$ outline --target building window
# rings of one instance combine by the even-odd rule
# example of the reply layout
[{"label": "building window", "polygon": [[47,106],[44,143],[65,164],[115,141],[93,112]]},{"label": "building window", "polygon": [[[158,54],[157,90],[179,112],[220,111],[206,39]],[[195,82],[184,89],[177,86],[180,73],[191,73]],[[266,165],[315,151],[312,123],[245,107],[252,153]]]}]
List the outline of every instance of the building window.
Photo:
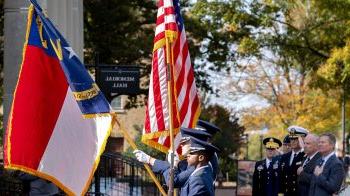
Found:
[{"label": "building window", "polygon": [[118,96],[114,98],[113,99],[111,102],[111,106],[114,111],[119,111],[123,110],[122,101],[122,100],[121,96]]}]

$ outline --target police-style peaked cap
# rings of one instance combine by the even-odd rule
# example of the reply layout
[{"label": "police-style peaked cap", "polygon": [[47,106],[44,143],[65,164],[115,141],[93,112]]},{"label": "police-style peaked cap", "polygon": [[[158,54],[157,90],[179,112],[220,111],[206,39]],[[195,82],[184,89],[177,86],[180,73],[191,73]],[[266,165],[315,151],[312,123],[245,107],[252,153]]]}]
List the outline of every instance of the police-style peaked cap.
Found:
[{"label": "police-style peaked cap", "polygon": [[285,144],[289,144],[290,142],[290,140],[289,135],[286,135],[283,140],[284,145]]},{"label": "police-style peaked cap", "polygon": [[289,133],[289,137],[292,138],[297,138],[299,136],[305,137],[308,133],[309,131],[306,129],[302,127],[293,125],[293,126],[288,127],[287,129]]},{"label": "police-style peaked cap", "polygon": [[282,143],[279,139],[272,137],[268,137],[263,140],[263,144],[264,144],[266,148],[277,149],[280,147],[281,147]]},{"label": "police-style peaked cap", "polygon": [[211,144],[205,141],[197,139],[198,138],[191,138],[190,140],[191,144],[189,152],[192,153],[200,151],[205,151],[210,154],[214,154],[214,152],[219,152],[220,150],[218,148]]},{"label": "police-style peaked cap", "polygon": [[196,128],[199,129],[203,129],[203,131],[205,131],[212,135],[212,136],[216,134],[216,133],[221,131],[220,128],[213,124],[206,121],[202,120],[199,119],[197,123],[197,124]]},{"label": "police-style peaked cap", "polygon": [[211,136],[212,135],[200,129],[196,129],[186,128],[181,127],[181,130],[180,128],[182,139],[181,137],[180,143],[188,141],[191,137],[193,137],[203,141],[208,141],[208,140]]}]

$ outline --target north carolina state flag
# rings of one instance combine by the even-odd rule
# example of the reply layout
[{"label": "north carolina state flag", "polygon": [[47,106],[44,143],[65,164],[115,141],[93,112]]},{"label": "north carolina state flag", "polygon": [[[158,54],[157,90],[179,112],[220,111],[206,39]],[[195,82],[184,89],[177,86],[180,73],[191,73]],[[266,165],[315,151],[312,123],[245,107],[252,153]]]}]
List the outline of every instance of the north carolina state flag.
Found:
[{"label": "north carolina state flag", "polygon": [[88,189],[95,170],[99,162],[99,158],[103,151],[115,118],[111,112],[109,104],[73,50],[50,21],[42,12],[42,10],[35,0],[31,0],[31,5],[29,9],[26,39],[23,50],[23,59],[15,92],[6,132],[4,155],[4,163],[6,168],[20,170],[43,178],[52,181],[68,194],[80,195],[85,193]]}]

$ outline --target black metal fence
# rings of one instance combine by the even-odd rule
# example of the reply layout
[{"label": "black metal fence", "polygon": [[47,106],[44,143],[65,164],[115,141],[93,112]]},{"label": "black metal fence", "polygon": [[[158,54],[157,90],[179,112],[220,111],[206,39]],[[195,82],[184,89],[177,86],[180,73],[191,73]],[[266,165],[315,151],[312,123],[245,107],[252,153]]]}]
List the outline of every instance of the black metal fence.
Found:
[{"label": "black metal fence", "polygon": [[0,176],[0,195],[10,196],[15,195],[22,195],[23,193],[23,187],[22,182],[10,176],[2,176],[4,175]]},{"label": "black metal fence", "polygon": [[[124,195],[137,196],[141,195],[144,196],[156,196],[160,195],[160,192],[153,181],[152,181],[143,165],[134,159],[123,156],[118,153],[105,153],[101,158],[99,168],[96,170],[95,175],[88,194],[97,195],[107,195],[120,196]],[[163,179],[161,176],[157,176],[161,183]]]},{"label": "black metal fence", "polygon": [[[89,190],[86,195],[119,196],[129,195],[132,196],[156,196],[161,195],[155,184],[149,176],[143,165],[134,159],[124,156],[119,153],[106,153],[101,156],[100,163],[98,169],[97,169]],[[23,186],[20,180],[17,179],[13,173],[4,171],[0,162],[0,195],[23,195]],[[158,175],[157,177],[160,181],[162,185],[163,178]]]}]

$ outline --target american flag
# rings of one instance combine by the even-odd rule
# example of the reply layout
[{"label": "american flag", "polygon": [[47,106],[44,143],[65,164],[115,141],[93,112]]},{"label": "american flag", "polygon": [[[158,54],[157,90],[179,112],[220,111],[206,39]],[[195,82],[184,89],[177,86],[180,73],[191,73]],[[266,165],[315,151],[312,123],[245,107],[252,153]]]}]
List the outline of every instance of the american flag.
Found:
[{"label": "american flag", "polygon": [[148,103],[146,110],[145,124],[142,137],[142,142],[163,152],[167,152],[170,146],[170,139],[169,135],[170,125],[169,119],[170,119],[168,100],[166,54],[166,48],[165,39],[173,40],[171,57],[173,57],[172,79],[171,83],[172,89],[172,94],[173,124],[175,139],[175,147],[176,149],[181,138],[179,131],[179,127],[186,127],[191,128],[195,127],[197,121],[200,113],[200,103],[195,83],[193,67],[192,68],[188,47],[184,25],[180,10],[179,0],[158,0],[157,24],[155,32],[153,55],[152,66],[152,70],[150,79]]}]

